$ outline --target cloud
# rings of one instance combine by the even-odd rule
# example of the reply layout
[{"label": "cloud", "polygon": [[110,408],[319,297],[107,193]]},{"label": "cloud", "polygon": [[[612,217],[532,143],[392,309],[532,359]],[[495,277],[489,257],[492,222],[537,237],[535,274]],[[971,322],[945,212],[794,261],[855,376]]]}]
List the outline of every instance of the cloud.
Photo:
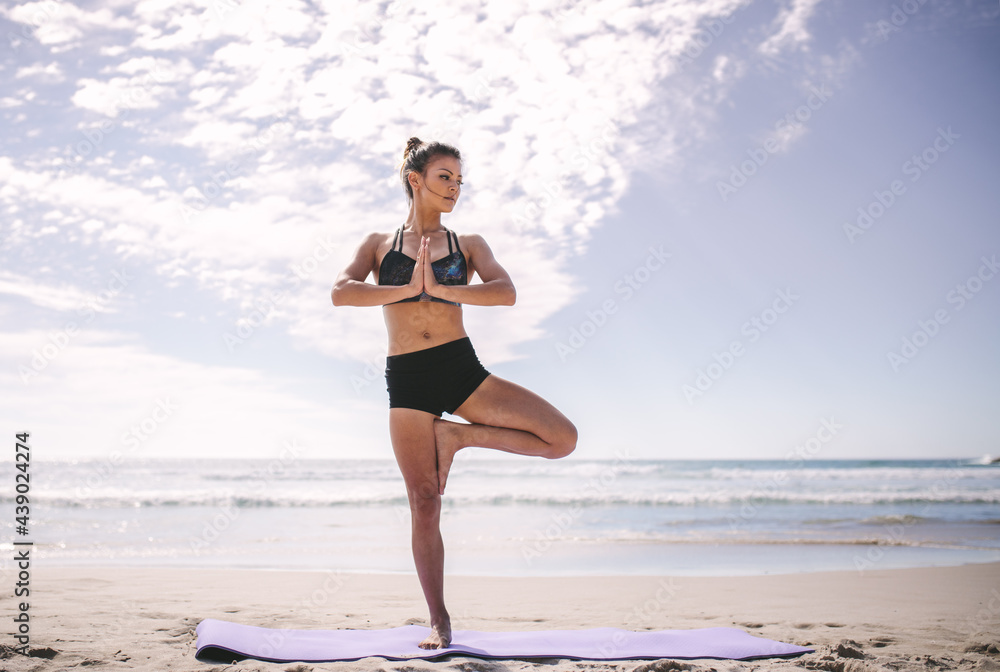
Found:
[{"label": "cloud", "polygon": [[236,366],[202,364],[152,352],[133,335],[87,327],[66,333],[32,330],[20,333],[0,332],[0,354],[15,365],[0,372],[0,397],[5,424],[32,429],[47,459],[109,456],[114,452],[134,458],[157,452],[175,457],[200,457],[235,454],[266,457],[277,453],[285,440],[298,439],[318,457],[321,451],[331,454],[334,435],[350,431],[348,419],[384,414],[384,410],[362,400],[343,402],[336,407],[315,403],[304,392],[305,383],[293,377],[279,377]]},{"label": "cloud", "polygon": [[124,16],[116,15],[111,9],[105,8],[93,11],[87,11],[67,2],[58,2],[54,0],[43,0],[0,9],[0,13],[13,22],[21,24],[21,30],[12,33],[27,39],[37,40],[41,45],[48,45],[53,53],[61,53],[73,48],[80,46],[85,35],[101,30],[128,30],[134,28],[134,23]]},{"label": "cloud", "polygon": [[68,284],[57,286],[50,285],[25,278],[23,276],[5,271],[0,271],[0,295],[13,296],[28,300],[36,306],[61,312],[73,311],[88,306],[96,306],[98,311],[105,311],[109,310],[105,302],[100,300],[100,296],[91,292],[87,292]]},{"label": "cloud", "polygon": [[790,5],[782,9],[775,22],[777,26],[777,31],[771,35],[760,45],[759,49],[764,55],[775,56],[784,50],[789,48],[806,49],[811,39],[811,35],[805,25],[813,13],[820,0],[792,0]]},{"label": "cloud", "polygon": [[[526,2],[431,5],[423,2],[286,4],[146,0],[135,5],[89,11],[59,4],[35,30],[35,38],[51,50],[42,63],[22,65],[23,83],[81,70],[71,63],[95,63],[43,101],[21,95],[22,125],[44,105],[54,120],[40,139],[16,157],[0,159],[0,203],[14,224],[5,231],[8,244],[24,247],[36,266],[56,269],[75,263],[139,264],[176,291],[198,291],[236,326],[257,304],[277,293],[284,296],[267,319],[287,330],[297,346],[334,357],[370,361],[385,345],[379,310],[332,309],[329,288],[362,237],[373,229],[390,233],[405,219],[406,205],[395,172],[409,136],[453,142],[464,152],[467,190],[446,225],[460,232],[481,232],[523,290],[514,309],[466,310],[467,324],[494,362],[513,358],[516,346],[546,334],[545,321],[572,303],[583,287],[573,263],[588,251],[592,234],[617,207],[634,171],[669,163],[700,138],[709,137],[715,106],[747,71],[743,58],[722,54],[704,61],[714,75],[706,82],[676,79],[681,56],[710,23],[744,8],[744,0],[656,4],[626,9],[616,2],[530,4]],[[817,2],[798,0],[784,9],[764,50],[807,43],[805,24]],[[16,293],[47,302],[45,287],[77,282],[81,274],[63,273],[48,286],[26,284]],[[43,3],[9,10],[11,20],[30,23]]]},{"label": "cloud", "polygon": [[48,84],[61,82],[65,80],[65,73],[59,63],[55,62],[44,65],[37,63],[30,66],[19,68],[16,72],[15,79],[30,79],[37,82],[43,82]]}]

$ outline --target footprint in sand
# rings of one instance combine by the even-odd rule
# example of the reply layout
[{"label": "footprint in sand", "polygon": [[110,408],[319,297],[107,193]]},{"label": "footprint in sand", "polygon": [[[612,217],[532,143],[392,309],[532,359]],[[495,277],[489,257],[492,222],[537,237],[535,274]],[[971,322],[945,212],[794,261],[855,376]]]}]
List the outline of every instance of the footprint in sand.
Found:
[{"label": "footprint in sand", "polygon": [[642,665],[633,669],[632,672],[662,672],[685,671],[694,669],[692,665],[671,660],[660,660],[654,662]]},{"label": "footprint in sand", "polygon": [[[48,647],[28,649],[27,656],[33,658],[39,658],[51,660],[57,656],[60,652]],[[4,644],[0,646],[0,659],[7,659],[17,657],[22,657],[20,650],[12,646]]]},{"label": "footprint in sand", "polygon": [[997,643],[981,639],[973,639],[968,641],[963,650],[965,652],[969,652],[995,655],[1000,653],[1000,645]]},{"label": "footprint in sand", "polygon": [[848,658],[862,660],[866,659],[860,644],[850,639],[843,640],[835,647],[834,652],[839,658]]},{"label": "footprint in sand", "polygon": [[457,670],[460,672],[511,672],[509,668],[500,663],[495,661],[476,660],[474,661],[464,661],[457,664],[448,666],[448,670]]}]

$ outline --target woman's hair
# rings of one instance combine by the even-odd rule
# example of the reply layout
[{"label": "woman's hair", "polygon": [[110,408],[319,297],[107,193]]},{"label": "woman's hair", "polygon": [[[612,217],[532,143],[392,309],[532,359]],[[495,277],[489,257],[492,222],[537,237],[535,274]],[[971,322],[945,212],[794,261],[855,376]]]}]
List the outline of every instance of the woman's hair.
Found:
[{"label": "woman's hair", "polygon": [[402,165],[400,169],[400,178],[410,203],[413,199],[412,187],[409,182],[408,177],[411,172],[416,172],[423,176],[429,162],[435,157],[440,155],[451,156],[461,161],[460,151],[450,145],[438,142],[423,143],[418,137],[411,137],[407,142]]}]

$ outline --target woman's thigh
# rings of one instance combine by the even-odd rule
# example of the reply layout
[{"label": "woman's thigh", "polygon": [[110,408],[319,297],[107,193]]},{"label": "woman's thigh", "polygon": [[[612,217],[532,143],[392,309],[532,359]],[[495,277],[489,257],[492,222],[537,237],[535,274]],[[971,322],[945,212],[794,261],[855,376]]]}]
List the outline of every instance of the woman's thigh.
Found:
[{"label": "woman's thigh", "polygon": [[576,443],[577,431],[572,422],[549,402],[537,394],[515,383],[492,374],[455,410],[454,414],[472,423],[529,431],[548,443]]},{"label": "woman's thigh", "polygon": [[394,453],[410,497],[432,498],[439,493],[436,444],[433,424],[437,416],[427,412],[406,408],[391,408],[389,414],[390,437]]}]

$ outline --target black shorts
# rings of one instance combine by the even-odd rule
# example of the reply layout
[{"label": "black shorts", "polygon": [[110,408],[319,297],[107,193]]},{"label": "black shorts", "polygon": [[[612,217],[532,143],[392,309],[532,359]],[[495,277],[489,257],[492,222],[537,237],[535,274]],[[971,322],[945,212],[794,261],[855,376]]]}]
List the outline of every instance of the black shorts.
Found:
[{"label": "black shorts", "polygon": [[439,416],[446,412],[451,414],[467,399],[490,374],[479,361],[469,338],[465,337],[438,346],[386,358],[386,377],[390,408],[410,408],[427,412]]}]

